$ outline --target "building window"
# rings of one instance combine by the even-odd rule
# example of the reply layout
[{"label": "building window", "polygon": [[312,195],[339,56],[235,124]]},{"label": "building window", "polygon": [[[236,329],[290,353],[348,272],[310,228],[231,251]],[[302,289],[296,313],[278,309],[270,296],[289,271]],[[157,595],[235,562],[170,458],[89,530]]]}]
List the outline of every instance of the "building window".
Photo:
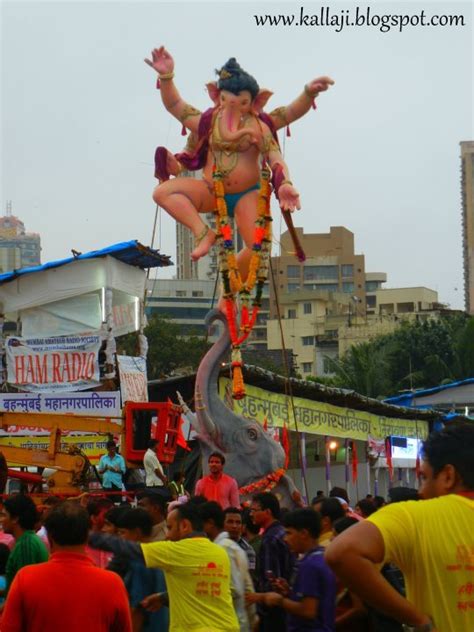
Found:
[{"label": "building window", "polygon": [[353,277],[354,272],[354,268],[352,264],[344,264],[342,265],[341,266],[341,274],[343,278],[349,278]]},{"label": "building window", "polygon": [[290,265],[288,266],[287,267],[287,277],[290,278],[295,278],[299,279],[300,277],[300,266],[296,265]]},{"label": "building window", "polygon": [[288,319],[296,319],[296,309],[288,309]]},{"label": "building window", "polygon": [[313,364],[310,362],[306,362],[302,363],[303,372],[306,373],[310,373],[312,372]]},{"label": "building window", "polygon": [[312,312],[312,304],[310,303],[304,303],[304,314],[311,314]]},{"label": "building window", "polygon": [[310,289],[317,290],[323,290],[331,292],[334,292],[339,290],[339,288],[338,284],[312,284]]},{"label": "building window", "polygon": [[354,291],[354,283],[352,282],[343,282],[342,285],[342,291],[346,293],[353,293]]},{"label": "building window", "polygon": [[204,296],[204,292],[202,291],[192,291],[192,296],[195,297],[202,297]]},{"label": "building window", "polygon": [[374,309],[376,306],[376,296],[374,295],[372,296],[367,296],[366,298],[366,302],[367,308],[372,309]]},{"label": "building window", "polygon": [[302,345],[305,346],[314,346],[315,339],[314,336],[303,336],[302,339]]},{"label": "building window", "polygon": [[323,265],[315,266],[309,265],[304,267],[304,280],[338,280],[338,266],[332,265]]},{"label": "building window", "polygon": [[300,284],[298,283],[288,283],[287,288],[288,292],[295,292],[300,290]]},{"label": "building window", "polygon": [[368,292],[373,292],[379,289],[380,285],[378,281],[366,281],[365,284],[365,290]]},{"label": "building window", "polygon": [[176,290],[176,297],[186,297],[187,295],[187,294],[186,290]]}]

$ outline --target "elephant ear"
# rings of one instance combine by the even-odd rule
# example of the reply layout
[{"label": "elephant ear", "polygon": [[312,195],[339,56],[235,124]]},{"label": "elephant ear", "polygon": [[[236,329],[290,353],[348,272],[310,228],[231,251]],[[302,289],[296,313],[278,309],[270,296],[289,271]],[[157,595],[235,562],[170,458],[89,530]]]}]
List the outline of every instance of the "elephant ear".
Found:
[{"label": "elephant ear", "polygon": [[262,112],[268,101],[273,94],[270,90],[265,89],[261,89],[254,99],[252,104],[252,108],[255,113],[258,114]]},{"label": "elephant ear", "polygon": [[219,101],[220,91],[217,86],[217,82],[210,82],[206,84],[206,87],[209,95],[215,106],[219,105]]}]

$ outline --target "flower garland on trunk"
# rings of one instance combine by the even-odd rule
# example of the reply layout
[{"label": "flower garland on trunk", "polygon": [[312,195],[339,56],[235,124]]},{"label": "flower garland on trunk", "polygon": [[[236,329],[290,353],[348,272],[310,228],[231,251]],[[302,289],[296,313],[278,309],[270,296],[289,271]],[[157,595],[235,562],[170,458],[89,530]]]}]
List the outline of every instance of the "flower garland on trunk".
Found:
[{"label": "flower garland on trunk", "polygon": [[[262,167],[252,252],[247,279],[243,281],[238,268],[234,244],[232,223],[228,215],[223,178],[223,174],[214,167],[213,172],[213,183],[215,196],[216,232],[219,249],[219,266],[223,289],[223,296],[225,303],[225,313],[228,324],[232,346],[232,368],[233,386],[232,397],[239,400],[245,396],[245,389],[242,372],[241,344],[247,339],[255,324],[261,303],[263,288],[268,275],[271,246],[271,225],[270,198],[271,194],[270,171],[266,166]],[[237,327],[237,309],[236,298],[238,294],[240,301],[240,323]],[[251,294],[255,287],[255,295],[250,309]]]}]

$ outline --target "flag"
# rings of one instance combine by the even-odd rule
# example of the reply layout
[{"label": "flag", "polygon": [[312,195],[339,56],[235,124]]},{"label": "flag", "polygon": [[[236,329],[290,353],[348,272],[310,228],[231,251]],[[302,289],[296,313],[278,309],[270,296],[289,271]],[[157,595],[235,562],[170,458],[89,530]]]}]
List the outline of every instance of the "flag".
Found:
[{"label": "flag", "polygon": [[268,422],[267,417],[265,417],[263,423],[263,429],[266,433],[268,429]]},{"label": "flag", "polygon": [[352,441],[352,482],[354,483],[357,481],[358,477],[358,458],[356,445],[355,441]]},{"label": "flag", "polygon": [[[191,449],[188,445],[183,433],[182,426],[184,422],[183,418],[181,415],[178,424],[177,438],[176,445],[186,450],[187,451],[191,451]],[[167,401],[168,401],[169,404],[173,404],[172,400],[168,397]]]},{"label": "flag", "polygon": [[285,453],[285,466],[284,464],[285,469],[287,469],[289,464],[290,458],[290,445],[289,434],[288,429],[286,424],[284,424],[282,432],[282,438],[281,443]]},{"label": "flag", "polygon": [[390,437],[387,437],[385,441],[385,454],[390,480],[393,480],[393,464],[392,460],[391,443]]}]

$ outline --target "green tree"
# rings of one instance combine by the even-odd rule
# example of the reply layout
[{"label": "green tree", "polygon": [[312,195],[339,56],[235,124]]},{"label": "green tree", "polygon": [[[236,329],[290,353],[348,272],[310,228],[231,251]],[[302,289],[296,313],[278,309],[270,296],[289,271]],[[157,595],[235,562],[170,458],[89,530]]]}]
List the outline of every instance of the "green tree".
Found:
[{"label": "green tree", "polygon": [[[144,331],[149,345],[147,360],[148,379],[156,379],[168,376],[180,371],[192,371],[196,370],[202,358],[211,346],[204,338],[198,336],[192,330],[188,331],[186,336],[182,335],[180,325],[166,316],[160,315],[154,315],[150,319],[148,324]],[[118,349],[128,355],[136,355],[138,351],[138,340],[136,334],[129,334],[118,341]]]},{"label": "green tree", "polygon": [[374,342],[365,342],[360,344],[352,346],[342,358],[336,359],[328,358],[330,370],[334,373],[334,381],[337,386],[353,390],[368,397],[376,397],[389,392],[388,369],[389,368],[385,350],[383,346],[379,346]]}]

